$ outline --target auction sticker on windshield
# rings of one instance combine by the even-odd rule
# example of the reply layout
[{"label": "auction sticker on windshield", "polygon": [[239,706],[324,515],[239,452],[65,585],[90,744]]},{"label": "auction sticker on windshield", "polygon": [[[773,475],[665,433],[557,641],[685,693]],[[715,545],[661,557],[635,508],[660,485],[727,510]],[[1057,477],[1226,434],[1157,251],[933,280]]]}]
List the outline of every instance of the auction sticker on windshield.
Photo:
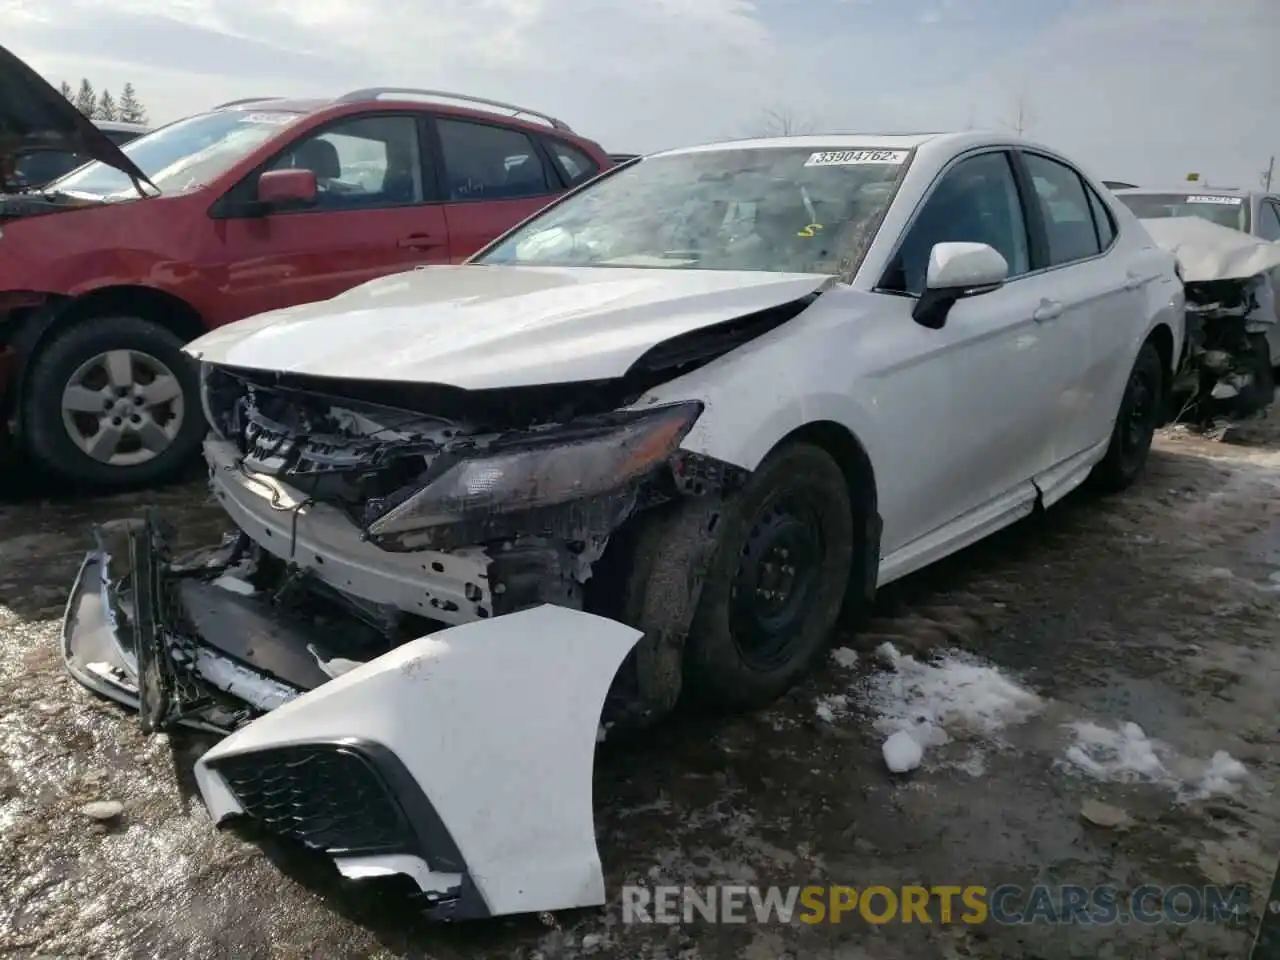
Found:
[{"label": "auction sticker on windshield", "polygon": [[1203,203],[1233,205],[1240,205],[1243,198],[1228,196],[1196,195],[1191,195],[1186,198],[1185,203]]},{"label": "auction sticker on windshield", "polygon": [[861,149],[857,150],[815,152],[805,162],[805,167],[837,165],[883,164],[903,164],[910,152],[906,150],[879,150]]},{"label": "auction sticker on windshield", "polygon": [[289,124],[298,117],[292,113],[251,113],[241,118],[239,122],[246,123],[281,125]]}]

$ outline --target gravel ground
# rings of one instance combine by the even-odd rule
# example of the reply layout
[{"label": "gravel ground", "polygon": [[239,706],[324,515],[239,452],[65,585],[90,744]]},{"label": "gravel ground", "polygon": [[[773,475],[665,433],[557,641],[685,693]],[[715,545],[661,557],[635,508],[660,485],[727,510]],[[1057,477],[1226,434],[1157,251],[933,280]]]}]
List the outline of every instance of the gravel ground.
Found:
[{"label": "gravel ground", "polygon": [[[1144,481],[1115,498],[1076,497],[889,591],[865,630],[837,641],[861,654],[856,665],[830,663],[800,690],[765,712],[726,721],[681,717],[641,738],[605,744],[596,766],[597,826],[610,892],[629,882],[889,885],[910,884],[1246,884],[1267,891],[1280,847],[1280,811],[1269,793],[1280,781],[1280,626],[1280,422],[1257,423],[1238,443],[1218,443],[1173,432],[1160,436]],[[353,892],[337,883],[322,861],[211,828],[190,788],[189,768],[201,741],[142,737],[130,717],[64,678],[56,644],[62,606],[92,523],[131,515],[155,502],[193,544],[217,535],[222,523],[198,482],[160,492],[94,500],[20,499],[0,507],[0,877],[0,956],[114,957],[599,957],[727,960],[953,958],[1239,958],[1247,953],[1253,927],[1203,923],[1100,927],[912,925],[623,925],[619,908],[440,927],[418,921],[398,894]],[[1040,696],[1035,710],[1001,730],[971,730],[928,750],[923,767],[901,778],[887,773],[873,720],[860,706],[888,674],[871,653],[886,640],[917,659],[950,646],[968,651]],[[1169,783],[1125,783],[1089,776],[1065,761],[1075,721],[1106,727],[1134,721],[1186,766],[1223,750],[1245,765],[1249,775],[1234,794],[1181,797]],[[1091,800],[1124,810],[1128,825],[1102,828],[1082,820],[1082,806]],[[101,799],[123,803],[123,815],[105,828],[85,817],[82,806]]]}]

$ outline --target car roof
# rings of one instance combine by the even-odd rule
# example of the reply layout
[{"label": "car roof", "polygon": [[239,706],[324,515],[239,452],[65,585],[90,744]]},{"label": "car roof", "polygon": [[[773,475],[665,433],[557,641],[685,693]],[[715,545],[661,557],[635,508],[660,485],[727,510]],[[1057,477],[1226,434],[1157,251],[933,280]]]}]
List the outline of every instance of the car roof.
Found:
[{"label": "car roof", "polygon": [[964,130],[915,133],[839,133],[740,139],[723,141],[668,150],[652,156],[665,156],[694,153],[744,149],[796,148],[823,149],[866,149],[905,150],[918,149],[932,153],[938,158],[976,147],[989,146],[1023,147],[1057,154],[1053,149],[1022,137],[998,131]]},{"label": "car roof", "polygon": [[486,118],[495,116],[526,127],[549,128],[556,132],[579,140],[584,139],[564,122],[542,111],[464,93],[405,87],[373,87],[352,91],[332,99],[309,98],[255,97],[241,99],[218,105],[212,110],[265,111],[307,114],[334,107],[375,103],[389,105],[430,103],[448,112],[465,116]]},{"label": "car roof", "polygon": [[912,149],[941,135],[935,134],[845,134],[815,134],[792,136],[749,138],[721,141],[671,149],[652,155],[663,156],[745,149],[801,148],[822,148]]},{"label": "car roof", "polygon": [[1265,192],[1234,187],[1220,187],[1193,183],[1167,188],[1148,187],[1130,188],[1113,191],[1118,194],[1129,195],[1204,195],[1249,197],[1266,196]]}]

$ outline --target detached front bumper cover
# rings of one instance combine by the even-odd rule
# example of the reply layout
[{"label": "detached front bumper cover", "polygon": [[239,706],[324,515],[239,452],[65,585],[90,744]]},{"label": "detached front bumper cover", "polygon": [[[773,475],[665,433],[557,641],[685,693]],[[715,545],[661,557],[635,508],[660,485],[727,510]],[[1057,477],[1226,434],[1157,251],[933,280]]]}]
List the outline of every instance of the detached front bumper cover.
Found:
[{"label": "detached front bumper cover", "polygon": [[[406,643],[306,692],[191,636],[179,589],[183,578],[226,562],[222,553],[181,570],[166,559],[160,530],[149,519],[104,532],[77,577],[64,624],[64,655],[71,674],[89,688],[139,711],[144,729],[183,725],[233,733],[200,757],[194,770],[201,795],[216,824],[243,817],[330,856],[343,876],[356,879],[402,875],[412,878],[436,918],[456,919],[601,905],[605,894],[592,813],[592,776],[599,721],[606,693],[641,633],[609,619],[549,604],[451,628]],[[290,694],[277,704],[248,707],[242,696],[264,696],[274,689]],[[237,595],[222,590],[232,608]]]}]

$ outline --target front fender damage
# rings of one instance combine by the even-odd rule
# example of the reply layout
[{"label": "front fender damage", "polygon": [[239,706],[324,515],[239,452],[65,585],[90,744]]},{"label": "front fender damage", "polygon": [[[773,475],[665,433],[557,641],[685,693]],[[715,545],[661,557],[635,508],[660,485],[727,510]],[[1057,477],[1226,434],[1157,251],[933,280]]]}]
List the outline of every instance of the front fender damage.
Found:
[{"label": "front fender damage", "polygon": [[414,880],[438,917],[459,919],[600,905],[606,896],[592,813],[592,778],[599,717],[613,677],[642,634],[613,620],[561,607],[546,605],[446,629],[399,647],[254,720],[204,754],[196,764],[197,785],[212,816],[220,824],[242,815],[331,856],[342,874],[353,879],[404,873]]},{"label": "front fender damage", "polygon": [[594,835],[591,789],[595,744],[614,725],[644,724],[671,709],[681,694],[684,640],[697,606],[719,514],[747,471],[683,450],[679,442],[702,410],[701,400],[638,406],[642,384],[691,370],[790,320],[807,300],[665,341],[636,362],[636,375],[608,384],[560,384],[508,390],[462,391],[429,384],[360,383],[204,366],[201,401],[212,430],[205,447],[211,490],[236,528],[220,545],[177,558],[170,549],[175,533],[153,516],[97,530],[97,543],[73,589],[63,632],[66,665],[80,683],[137,711],[146,732],[194,727],[230,735],[197,762],[198,787],[216,822],[247,818],[329,856],[349,879],[403,874],[417,883],[433,914],[446,919],[573,908],[604,903],[603,877]]}]

